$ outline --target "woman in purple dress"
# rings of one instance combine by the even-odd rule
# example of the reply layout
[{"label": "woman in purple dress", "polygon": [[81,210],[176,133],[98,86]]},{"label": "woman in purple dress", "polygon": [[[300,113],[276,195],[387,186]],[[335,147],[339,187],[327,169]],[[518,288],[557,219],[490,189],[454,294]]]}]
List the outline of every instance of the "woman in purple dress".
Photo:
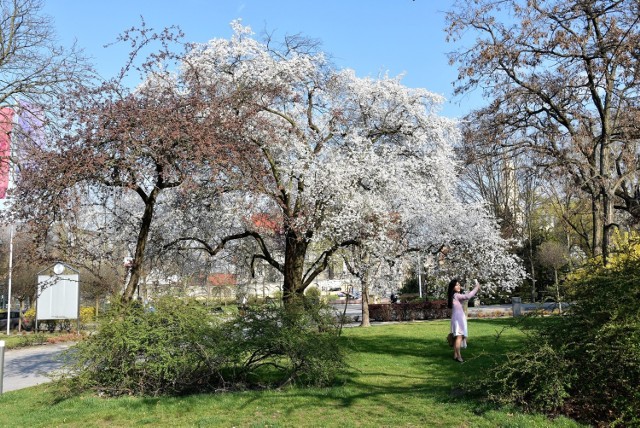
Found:
[{"label": "woman in purple dress", "polygon": [[451,324],[451,333],[455,336],[454,347],[454,359],[460,363],[464,362],[460,352],[461,348],[466,348],[466,338],[468,334],[467,329],[467,320],[463,309],[462,302],[470,299],[475,296],[479,289],[480,285],[477,280],[474,280],[475,286],[473,290],[464,294],[460,293],[461,287],[457,278],[455,278],[449,283],[448,292],[448,307],[452,309]]}]

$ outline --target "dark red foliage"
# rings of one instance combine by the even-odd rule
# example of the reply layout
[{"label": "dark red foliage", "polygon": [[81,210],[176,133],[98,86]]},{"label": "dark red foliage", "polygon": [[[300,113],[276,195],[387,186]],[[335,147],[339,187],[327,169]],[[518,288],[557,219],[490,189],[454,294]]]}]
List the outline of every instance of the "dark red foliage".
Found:
[{"label": "dark red foliage", "polygon": [[451,310],[447,308],[447,302],[444,300],[435,300],[433,301],[384,304],[369,304],[369,315],[371,320],[378,321],[406,321],[450,318],[451,314]]}]

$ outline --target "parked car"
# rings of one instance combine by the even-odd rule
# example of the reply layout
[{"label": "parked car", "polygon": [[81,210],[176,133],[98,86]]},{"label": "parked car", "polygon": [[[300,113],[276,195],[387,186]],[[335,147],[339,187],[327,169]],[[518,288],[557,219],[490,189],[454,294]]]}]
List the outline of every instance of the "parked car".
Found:
[{"label": "parked car", "polygon": [[354,294],[352,294],[348,292],[339,292],[337,296],[343,298],[347,297],[350,299],[358,299],[360,298],[360,294],[361,293],[357,292]]},{"label": "parked car", "polygon": [[[10,318],[10,328],[13,329],[17,328],[19,323],[20,315],[19,311],[11,311]],[[4,312],[0,312],[0,332],[5,331],[6,331],[7,321],[7,315],[6,311],[2,311]]]}]

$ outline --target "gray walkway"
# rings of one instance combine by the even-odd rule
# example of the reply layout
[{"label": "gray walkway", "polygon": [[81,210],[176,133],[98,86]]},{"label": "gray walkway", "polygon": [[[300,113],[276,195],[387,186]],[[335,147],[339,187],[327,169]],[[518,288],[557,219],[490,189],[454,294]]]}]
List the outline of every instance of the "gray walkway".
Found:
[{"label": "gray walkway", "polygon": [[62,365],[57,358],[63,351],[73,345],[73,343],[62,343],[58,344],[52,344],[8,350],[5,351],[4,366],[3,392],[7,392],[33,386],[51,381],[47,374],[53,372]]},{"label": "gray walkway", "polygon": [[[513,306],[512,304],[504,304],[500,305],[490,305],[468,308],[469,313],[472,316],[483,313],[488,314],[498,312],[502,312],[511,313]],[[552,302],[534,304],[530,303],[522,303],[521,306],[522,313],[526,313],[542,309],[550,311],[557,309],[557,303]],[[351,303],[347,305],[347,309],[345,315],[352,318],[356,316],[361,316],[362,312],[361,303]],[[345,306],[344,303],[337,303],[332,305],[337,314],[342,314]],[[567,308],[570,306],[566,303],[562,303],[563,308]]]}]

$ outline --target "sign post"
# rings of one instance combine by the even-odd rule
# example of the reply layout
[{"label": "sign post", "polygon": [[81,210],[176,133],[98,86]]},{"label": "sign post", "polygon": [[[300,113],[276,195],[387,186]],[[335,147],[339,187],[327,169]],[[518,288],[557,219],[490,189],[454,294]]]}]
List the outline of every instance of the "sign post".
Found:
[{"label": "sign post", "polygon": [[[36,322],[43,320],[77,320],[79,328],[79,307],[80,303],[79,294],[79,272],[66,264],[58,262],[51,268],[46,269],[38,274],[38,290],[36,304]],[[50,274],[53,269],[53,275]]]}]

